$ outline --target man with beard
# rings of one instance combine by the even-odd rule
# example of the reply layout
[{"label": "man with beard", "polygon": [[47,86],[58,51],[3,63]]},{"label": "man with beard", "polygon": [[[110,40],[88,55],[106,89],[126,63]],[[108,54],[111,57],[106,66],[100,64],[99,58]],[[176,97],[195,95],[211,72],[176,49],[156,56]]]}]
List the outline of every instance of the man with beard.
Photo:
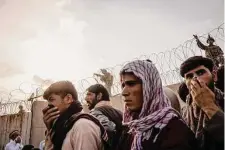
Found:
[{"label": "man with beard", "polygon": [[169,99],[165,96],[162,85],[161,79],[158,71],[153,63],[149,61],[141,60],[137,60],[131,62],[127,64],[122,68],[120,72],[122,92],[123,99],[125,103],[125,110],[123,116],[124,130],[118,148],[118,150],[184,150],[195,150],[196,141],[192,132],[191,131],[182,119],[178,112],[171,107],[171,103]]},{"label": "man with beard", "polygon": [[53,150],[51,149],[58,150],[100,150],[104,148],[104,141],[107,141],[107,134],[104,128],[97,119],[92,116],[88,114],[81,113],[82,107],[78,99],[77,92],[75,88],[71,82],[67,81],[60,81],[52,84],[44,93],[43,98],[47,100],[49,104],[43,111],[43,119],[45,124],[47,128],[47,137],[45,145],[45,150]]},{"label": "man with beard", "polygon": [[186,100],[187,106],[183,115],[184,118],[191,129],[195,134],[201,148],[205,150],[220,150],[224,149],[224,111],[223,113],[224,107],[224,93],[219,90],[220,89],[215,88],[214,83],[217,79],[216,71],[213,70],[214,64],[212,60],[208,58],[205,58],[201,56],[195,56],[190,58],[189,58],[181,64],[180,71],[181,76],[185,78],[185,81],[190,94],[188,95]]},{"label": "man with beard", "polygon": [[109,147],[105,149],[110,150],[115,150],[115,149],[118,144],[119,139],[121,135],[122,125],[122,112],[116,109],[111,106],[110,101],[109,94],[107,90],[103,85],[99,84],[96,84],[91,86],[87,89],[87,93],[85,99],[87,103],[90,110],[90,114],[96,117],[104,127],[107,132],[109,140]]}]

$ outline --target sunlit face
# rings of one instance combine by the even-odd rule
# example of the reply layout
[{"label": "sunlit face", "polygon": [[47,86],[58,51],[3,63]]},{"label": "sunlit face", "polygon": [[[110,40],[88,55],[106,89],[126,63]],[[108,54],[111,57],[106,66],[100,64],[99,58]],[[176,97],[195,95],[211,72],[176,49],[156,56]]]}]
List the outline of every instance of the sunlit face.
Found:
[{"label": "sunlit face", "polygon": [[67,94],[63,99],[60,95],[54,94],[52,94],[49,96],[48,103],[53,105],[53,106],[57,107],[61,114],[62,113],[70,106],[70,105],[73,101],[72,95],[71,94]]},{"label": "sunlit face", "polygon": [[97,103],[97,98],[96,94],[88,91],[86,94],[85,100],[86,100],[89,110],[93,109]]},{"label": "sunlit face", "polygon": [[131,74],[125,74],[121,76],[122,91],[122,95],[124,99],[123,99],[127,108],[131,111],[140,111],[142,107],[143,101],[143,97],[142,84],[140,80],[135,76]]},{"label": "sunlit face", "polygon": [[188,88],[189,89],[190,89],[191,81],[192,79],[196,78],[199,82],[201,81],[205,83],[207,85],[212,89],[214,87],[215,75],[212,73],[211,73],[209,69],[202,65],[198,67],[189,71],[190,72],[185,73],[184,77],[186,82],[186,84]]}]

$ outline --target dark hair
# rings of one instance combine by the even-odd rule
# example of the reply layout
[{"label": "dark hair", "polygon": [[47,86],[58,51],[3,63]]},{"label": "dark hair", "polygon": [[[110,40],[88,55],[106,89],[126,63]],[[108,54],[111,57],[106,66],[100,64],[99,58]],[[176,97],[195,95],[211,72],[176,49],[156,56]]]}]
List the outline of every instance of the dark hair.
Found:
[{"label": "dark hair", "polygon": [[97,94],[96,95],[100,93],[102,93],[102,100],[109,101],[110,101],[109,96],[109,94],[107,90],[103,85],[99,84],[93,84],[95,85],[91,85],[87,90],[89,92]]},{"label": "dark hair", "polygon": [[180,69],[180,74],[183,78],[184,76],[184,74],[193,69],[202,65],[209,69],[212,73],[214,65],[213,61],[209,58],[204,57],[200,56],[194,56],[192,57],[191,57],[186,60],[181,64]]},{"label": "dark hair", "polygon": [[20,136],[20,134],[19,130],[13,130],[9,135],[9,139],[10,139],[14,140],[19,134]]},{"label": "dark hair", "polygon": [[32,145],[26,145],[21,149],[24,150],[31,150],[35,147]]},{"label": "dark hair", "polygon": [[182,83],[181,84],[178,89],[178,94],[182,101],[185,102],[186,102],[186,98],[189,93],[189,90],[184,82]]},{"label": "dark hair", "polygon": [[73,82],[67,81],[59,81],[57,82],[56,82],[50,85],[51,86],[47,88],[44,93],[43,96],[44,99],[48,100],[48,99],[51,94],[55,94],[60,95],[63,99],[67,94],[71,94],[73,98],[75,101],[79,99],[78,98],[77,92],[73,84],[71,83]]},{"label": "dark hair", "polygon": [[219,67],[217,71],[217,78],[218,78],[215,84],[216,88],[220,89],[223,93],[224,91],[224,65],[223,65]]},{"label": "dark hair", "polygon": [[146,61],[151,63],[153,62],[149,59],[146,59]]},{"label": "dark hair", "polygon": [[47,130],[45,130],[45,137],[47,134]]}]

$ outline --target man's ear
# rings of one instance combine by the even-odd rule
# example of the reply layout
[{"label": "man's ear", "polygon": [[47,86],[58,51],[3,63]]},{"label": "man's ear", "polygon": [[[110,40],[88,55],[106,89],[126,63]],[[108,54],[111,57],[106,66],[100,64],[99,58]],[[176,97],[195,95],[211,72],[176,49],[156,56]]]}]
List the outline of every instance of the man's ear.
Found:
[{"label": "man's ear", "polygon": [[102,100],[102,93],[99,93],[97,96],[97,100]]},{"label": "man's ear", "polygon": [[212,78],[215,83],[218,79],[217,74],[217,70],[213,70],[212,73]]},{"label": "man's ear", "polygon": [[65,97],[65,99],[66,103],[71,104],[73,102],[73,98],[71,94],[67,94]]}]

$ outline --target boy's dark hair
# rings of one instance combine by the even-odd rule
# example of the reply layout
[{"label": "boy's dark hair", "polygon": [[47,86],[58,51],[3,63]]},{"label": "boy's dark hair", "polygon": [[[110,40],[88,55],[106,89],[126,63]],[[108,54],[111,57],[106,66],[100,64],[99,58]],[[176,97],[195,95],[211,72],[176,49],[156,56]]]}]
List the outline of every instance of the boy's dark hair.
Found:
[{"label": "boy's dark hair", "polygon": [[100,93],[102,93],[102,100],[109,101],[110,101],[109,94],[107,90],[103,85],[99,84],[93,84],[95,85],[91,85],[87,90],[88,92],[95,93],[97,95]]},{"label": "boy's dark hair", "polygon": [[48,100],[48,99],[51,94],[55,94],[60,95],[63,99],[67,94],[71,94],[73,98],[75,101],[79,99],[78,98],[77,92],[73,84],[71,83],[73,82],[67,81],[59,81],[57,82],[56,82],[50,85],[51,86],[47,88],[44,93],[43,96],[44,99]]},{"label": "boy's dark hair", "polygon": [[192,57],[191,57],[186,60],[181,64],[180,69],[180,74],[183,78],[184,76],[184,74],[193,69],[202,65],[209,69],[212,73],[214,65],[213,61],[209,58],[204,57],[200,56],[194,56]]}]

